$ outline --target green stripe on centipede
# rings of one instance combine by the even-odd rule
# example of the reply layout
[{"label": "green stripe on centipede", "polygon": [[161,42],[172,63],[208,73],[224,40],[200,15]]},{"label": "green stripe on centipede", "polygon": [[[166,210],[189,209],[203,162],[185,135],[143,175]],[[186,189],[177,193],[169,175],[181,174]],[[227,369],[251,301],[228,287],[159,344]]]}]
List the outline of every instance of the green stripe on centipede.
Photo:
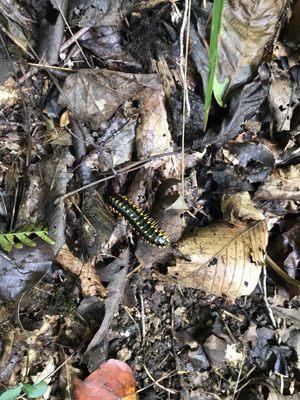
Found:
[{"label": "green stripe on centipede", "polygon": [[141,209],[126,196],[117,194],[110,196],[106,196],[105,199],[108,205],[116,212],[122,215],[133,227],[142,237],[152,244],[163,247],[170,245],[170,240],[166,232],[160,229],[156,221]]}]

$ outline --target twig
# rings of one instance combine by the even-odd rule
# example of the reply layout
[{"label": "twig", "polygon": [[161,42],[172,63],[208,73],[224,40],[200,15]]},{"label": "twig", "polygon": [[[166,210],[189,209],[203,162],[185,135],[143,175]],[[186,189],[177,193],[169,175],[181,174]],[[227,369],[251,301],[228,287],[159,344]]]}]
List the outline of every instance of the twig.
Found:
[{"label": "twig", "polygon": [[142,346],[144,343],[146,333],[145,318],[144,305],[144,301],[141,293],[139,293],[141,304],[141,314],[142,330]]},{"label": "twig", "polygon": [[275,329],[277,328],[277,325],[274,317],[273,312],[268,302],[267,295],[267,289],[266,282],[267,276],[266,267],[264,264],[263,269],[263,287],[262,285],[264,299],[266,307],[268,311],[272,324]]},{"label": "twig", "polygon": [[232,400],[234,400],[236,395],[239,383],[240,383],[242,370],[244,363],[246,354],[245,350],[245,346],[244,345],[243,352],[243,357],[239,371],[235,387],[234,389],[233,398]]},{"label": "twig", "polygon": [[[182,171],[181,169],[182,195],[184,199],[184,184],[185,162],[185,154],[184,150],[185,142],[185,124],[186,116],[189,116],[190,112],[190,108],[188,96],[187,81],[187,64],[188,58],[189,36],[190,25],[191,7],[191,0],[185,0],[185,5],[183,19],[181,28],[180,33],[180,66],[179,64],[181,78],[183,86],[183,99],[182,122],[182,142],[181,163]],[[184,36],[186,30],[186,40],[184,46]]]},{"label": "twig", "polygon": [[175,371],[173,371],[167,374],[163,375],[153,383],[150,384],[138,390],[137,389],[137,393],[144,391],[153,386],[159,382],[165,379],[178,375],[184,374],[188,374],[189,372],[190,371],[177,370]]},{"label": "twig", "polygon": [[82,28],[74,34],[75,33],[72,33],[72,37],[64,42],[61,46],[60,51],[61,52],[62,52],[67,49],[70,45],[77,41],[80,37],[90,29],[90,27],[84,27]]},{"label": "twig", "polygon": [[145,364],[144,366],[143,366],[146,372],[149,377],[154,383],[156,385],[162,389],[168,392],[173,394],[177,394],[178,392],[179,391],[169,388],[167,388],[162,385],[156,381],[147,368]]},{"label": "twig", "polygon": [[135,170],[139,169],[148,164],[150,164],[154,159],[165,158],[179,153],[175,151],[175,152],[164,153],[154,156],[150,157],[146,162],[144,159],[133,164],[136,166],[132,167],[129,166],[116,170],[115,174],[112,174],[108,176],[92,182],[86,185],[84,185],[77,189],[73,191],[69,192],[62,196],[61,196],[55,200],[54,204],[58,204],[57,203],[74,194],[103,182],[114,178],[117,176],[126,172],[131,172]]}]

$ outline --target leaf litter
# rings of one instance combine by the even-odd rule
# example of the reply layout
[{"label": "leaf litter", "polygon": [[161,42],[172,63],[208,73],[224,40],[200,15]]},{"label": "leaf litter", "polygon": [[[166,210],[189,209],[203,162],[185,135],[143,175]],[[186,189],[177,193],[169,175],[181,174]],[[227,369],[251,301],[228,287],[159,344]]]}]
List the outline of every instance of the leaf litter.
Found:
[{"label": "leaf litter", "polygon": [[[230,1],[225,3],[219,41],[217,72],[213,87],[214,94],[206,131],[203,125],[205,96],[207,87],[212,2],[166,1],[98,1],[54,2],[25,0],[21,2],[1,2],[0,145],[0,235],[20,247],[14,236],[24,226],[43,226],[51,239],[47,242],[36,233],[20,237],[23,249],[6,247],[0,254],[0,312],[1,336],[0,396],[18,396],[23,389],[31,397],[41,386],[45,388],[44,398],[159,399],[293,399],[299,397],[299,184],[299,30],[296,25],[300,2]],[[127,223],[113,214],[105,202],[105,195],[126,194],[145,213],[150,214],[170,236],[171,246],[153,247]],[[185,77],[182,71],[185,52],[187,65]]]}]

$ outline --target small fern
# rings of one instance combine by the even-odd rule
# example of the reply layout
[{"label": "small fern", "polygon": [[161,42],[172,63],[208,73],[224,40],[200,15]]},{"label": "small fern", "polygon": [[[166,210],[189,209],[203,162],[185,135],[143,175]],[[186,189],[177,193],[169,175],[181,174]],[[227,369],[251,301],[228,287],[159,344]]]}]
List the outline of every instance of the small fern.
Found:
[{"label": "small fern", "polygon": [[35,235],[51,245],[52,245],[56,242],[48,235],[48,228],[43,225],[33,226],[35,225],[31,225],[20,228],[16,231],[5,233],[0,233],[0,246],[4,251],[9,252],[14,248],[22,248],[23,244],[31,247],[35,247],[36,243],[31,236]]}]

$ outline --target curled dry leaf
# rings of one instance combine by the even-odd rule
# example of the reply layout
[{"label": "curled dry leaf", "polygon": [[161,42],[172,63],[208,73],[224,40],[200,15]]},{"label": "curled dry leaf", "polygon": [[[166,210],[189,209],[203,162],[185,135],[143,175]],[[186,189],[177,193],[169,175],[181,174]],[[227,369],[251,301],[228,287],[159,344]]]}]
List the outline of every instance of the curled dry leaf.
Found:
[{"label": "curled dry leaf", "polygon": [[236,225],[240,224],[241,221],[252,220],[263,220],[264,216],[262,212],[254,207],[251,200],[250,196],[248,192],[241,192],[230,195],[224,194],[222,198],[221,208],[223,213],[223,217],[225,221],[231,224]]},{"label": "curled dry leaf", "polygon": [[255,195],[256,198],[260,200],[289,200],[300,201],[300,164],[296,165],[292,165],[288,167],[274,170],[266,181],[258,190]]},{"label": "curled dry leaf", "polygon": [[100,296],[104,297],[107,295],[107,291],[100,281],[99,277],[97,275],[94,267],[91,262],[82,262],[72,254],[67,245],[63,245],[56,256],[56,260],[64,269],[68,270],[74,274],[78,276],[81,282],[82,293],[84,297],[100,295]]},{"label": "curled dry leaf", "polygon": [[121,361],[113,359],[110,359],[91,374],[83,381],[75,377],[73,379],[73,399],[78,400],[137,400],[136,387],[136,382],[131,369],[127,364]]},{"label": "curled dry leaf", "polygon": [[184,259],[177,259],[175,266],[169,267],[168,272],[169,276],[173,277],[182,286],[200,289],[220,296],[225,295],[229,298],[233,299],[243,295],[249,295],[254,289],[258,281],[261,270],[261,266],[265,258],[265,254],[268,238],[268,234],[266,222],[264,220],[233,228],[224,223],[217,223],[207,227],[197,229],[179,244],[179,251],[191,261]]}]

